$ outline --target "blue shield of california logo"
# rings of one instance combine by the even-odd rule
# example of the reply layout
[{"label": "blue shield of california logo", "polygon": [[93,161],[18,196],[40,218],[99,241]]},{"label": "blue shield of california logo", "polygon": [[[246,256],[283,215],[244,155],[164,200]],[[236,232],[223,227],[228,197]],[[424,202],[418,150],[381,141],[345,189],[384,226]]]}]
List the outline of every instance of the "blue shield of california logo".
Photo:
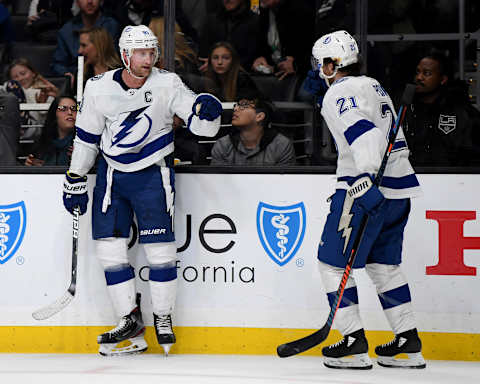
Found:
[{"label": "blue shield of california logo", "polygon": [[26,210],[24,202],[23,201],[9,205],[0,205],[0,264],[3,264],[11,258],[19,248],[24,236],[26,225]]},{"label": "blue shield of california logo", "polygon": [[306,217],[305,208],[303,202],[288,206],[275,206],[260,202],[257,209],[257,231],[262,245],[266,252],[272,260],[280,266],[284,265],[292,259],[301,246],[304,237],[306,222]]}]

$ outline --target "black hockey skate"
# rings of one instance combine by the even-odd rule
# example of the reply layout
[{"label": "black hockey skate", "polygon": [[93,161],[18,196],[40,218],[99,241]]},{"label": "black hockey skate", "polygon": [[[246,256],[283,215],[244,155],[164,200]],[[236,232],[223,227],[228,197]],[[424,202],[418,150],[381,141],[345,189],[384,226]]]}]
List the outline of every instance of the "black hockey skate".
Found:
[{"label": "black hockey skate", "polygon": [[165,315],[156,315],[155,313],[153,314],[154,320],[154,327],[158,343],[163,347],[166,356],[168,356],[169,351],[171,347],[176,341],[172,326],[171,314]]},{"label": "black hockey skate", "polygon": [[[421,369],[426,367],[425,361],[421,353],[422,344],[416,328],[415,328],[396,335],[394,339],[388,343],[376,347],[375,352],[378,356],[377,362],[380,366],[387,367],[414,368]],[[397,359],[394,357],[402,353],[407,354],[408,359]]]},{"label": "black hockey skate", "polygon": [[373,365],[368,355],[368,343],[363,328],[348,335],[345,335],[343,339],[335,344],[323,348],[322,352],[325,358],[324,361],[324,365],[329,368],[346,369],[360,369],[364,370],[371,369]]},{"label": "black hockey skate", "polygon": [[141,353],[147,350],[147,345],[144,339],[145,327],[142,318],[141,312],[139,307],[136,307],[131,313],[121,318],[118,326],[111,330],[98,336],[97,339],[98,344],[100,344],[99,353],[104,356],[109,356]]}]

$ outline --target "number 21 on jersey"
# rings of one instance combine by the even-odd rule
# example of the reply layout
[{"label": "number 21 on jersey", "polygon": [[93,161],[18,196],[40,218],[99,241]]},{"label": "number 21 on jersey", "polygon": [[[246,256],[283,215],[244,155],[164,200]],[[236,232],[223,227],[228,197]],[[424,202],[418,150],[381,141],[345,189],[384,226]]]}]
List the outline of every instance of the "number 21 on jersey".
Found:
[{"label": "number 21 on jersey", "polygon": [[341,97],[336,100],[336,104],[338,108],[338,112],[339,116],[352,109],[358,108],[358,105],[355,97],[354,96],[351,96],[347,97]]}]

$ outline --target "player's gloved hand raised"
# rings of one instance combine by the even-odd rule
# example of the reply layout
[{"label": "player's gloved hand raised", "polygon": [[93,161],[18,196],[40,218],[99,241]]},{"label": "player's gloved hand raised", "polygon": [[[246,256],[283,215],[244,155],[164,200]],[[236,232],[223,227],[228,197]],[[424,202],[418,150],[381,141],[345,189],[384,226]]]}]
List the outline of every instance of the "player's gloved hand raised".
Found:
[{"label": "player's gloved hand raised", "polygon": [[373,184],[371,176],[367,174],[362,174],[353,181],[349,182],[350,188],[347,193],[350,197],[355,199],[362,210],[364,210],[368,215],[373,216],[377,214],[385,199],[383,195],[380,191],[377,186]]},{"label": "player's gloved hand raised", "polygon": [[324,80],[320,78],[318,70],[312,71],[314,70],[309,70],[307,74],[307,76],[304,82],[304,89],[309,93],[315,96],[323,95],[325,93],[326,89],[326,85]]},{"label": "player's gloved hand raised", "polygon": [[73,214],[75,206],[79,206],[80,211],[80,215],[82,215],[86,212],[87,208],[88,201],[87,182],[87,177],[74,174],[67,171],[66,174],[63,186],[63,202],[66,209],[72,214]]},{"label": "player's gloved hand raised", "polygon": [[198,119],[212,121],[219,117],[223,111],[221,103],[215,96],[206,93],[202,93],[197,96],[195,100],[192,108],[192,112],[200,118]]}]

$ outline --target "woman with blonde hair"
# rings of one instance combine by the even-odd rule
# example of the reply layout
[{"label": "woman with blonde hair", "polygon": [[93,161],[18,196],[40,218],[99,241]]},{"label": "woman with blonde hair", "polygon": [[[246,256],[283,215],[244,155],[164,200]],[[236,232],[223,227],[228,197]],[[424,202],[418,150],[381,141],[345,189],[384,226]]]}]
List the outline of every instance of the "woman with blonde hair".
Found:
[{"label": "woman with blonde hair", "polygon": [[111,70],[122,67],[122,64],[119,56],[115,49],[113,40],[109,32],[105,29],[101,27],[94,27],[80,30],[79,35],[80,44],[78,54],[84,56],[84,80]]},{"label": "woman with blonde hair", "polygon": [[[196,53],[190,46],[177,22],[175,25],[175,73],[180,74],[199,74],[199,64]],[[153,17],[150,23],[149,27],[156,36],[157,37],[160,50],[160,57],[156,65],[159,68],[163,68],[164,64],[164,57],[163,53],[164,43],[164,17]]]}]

